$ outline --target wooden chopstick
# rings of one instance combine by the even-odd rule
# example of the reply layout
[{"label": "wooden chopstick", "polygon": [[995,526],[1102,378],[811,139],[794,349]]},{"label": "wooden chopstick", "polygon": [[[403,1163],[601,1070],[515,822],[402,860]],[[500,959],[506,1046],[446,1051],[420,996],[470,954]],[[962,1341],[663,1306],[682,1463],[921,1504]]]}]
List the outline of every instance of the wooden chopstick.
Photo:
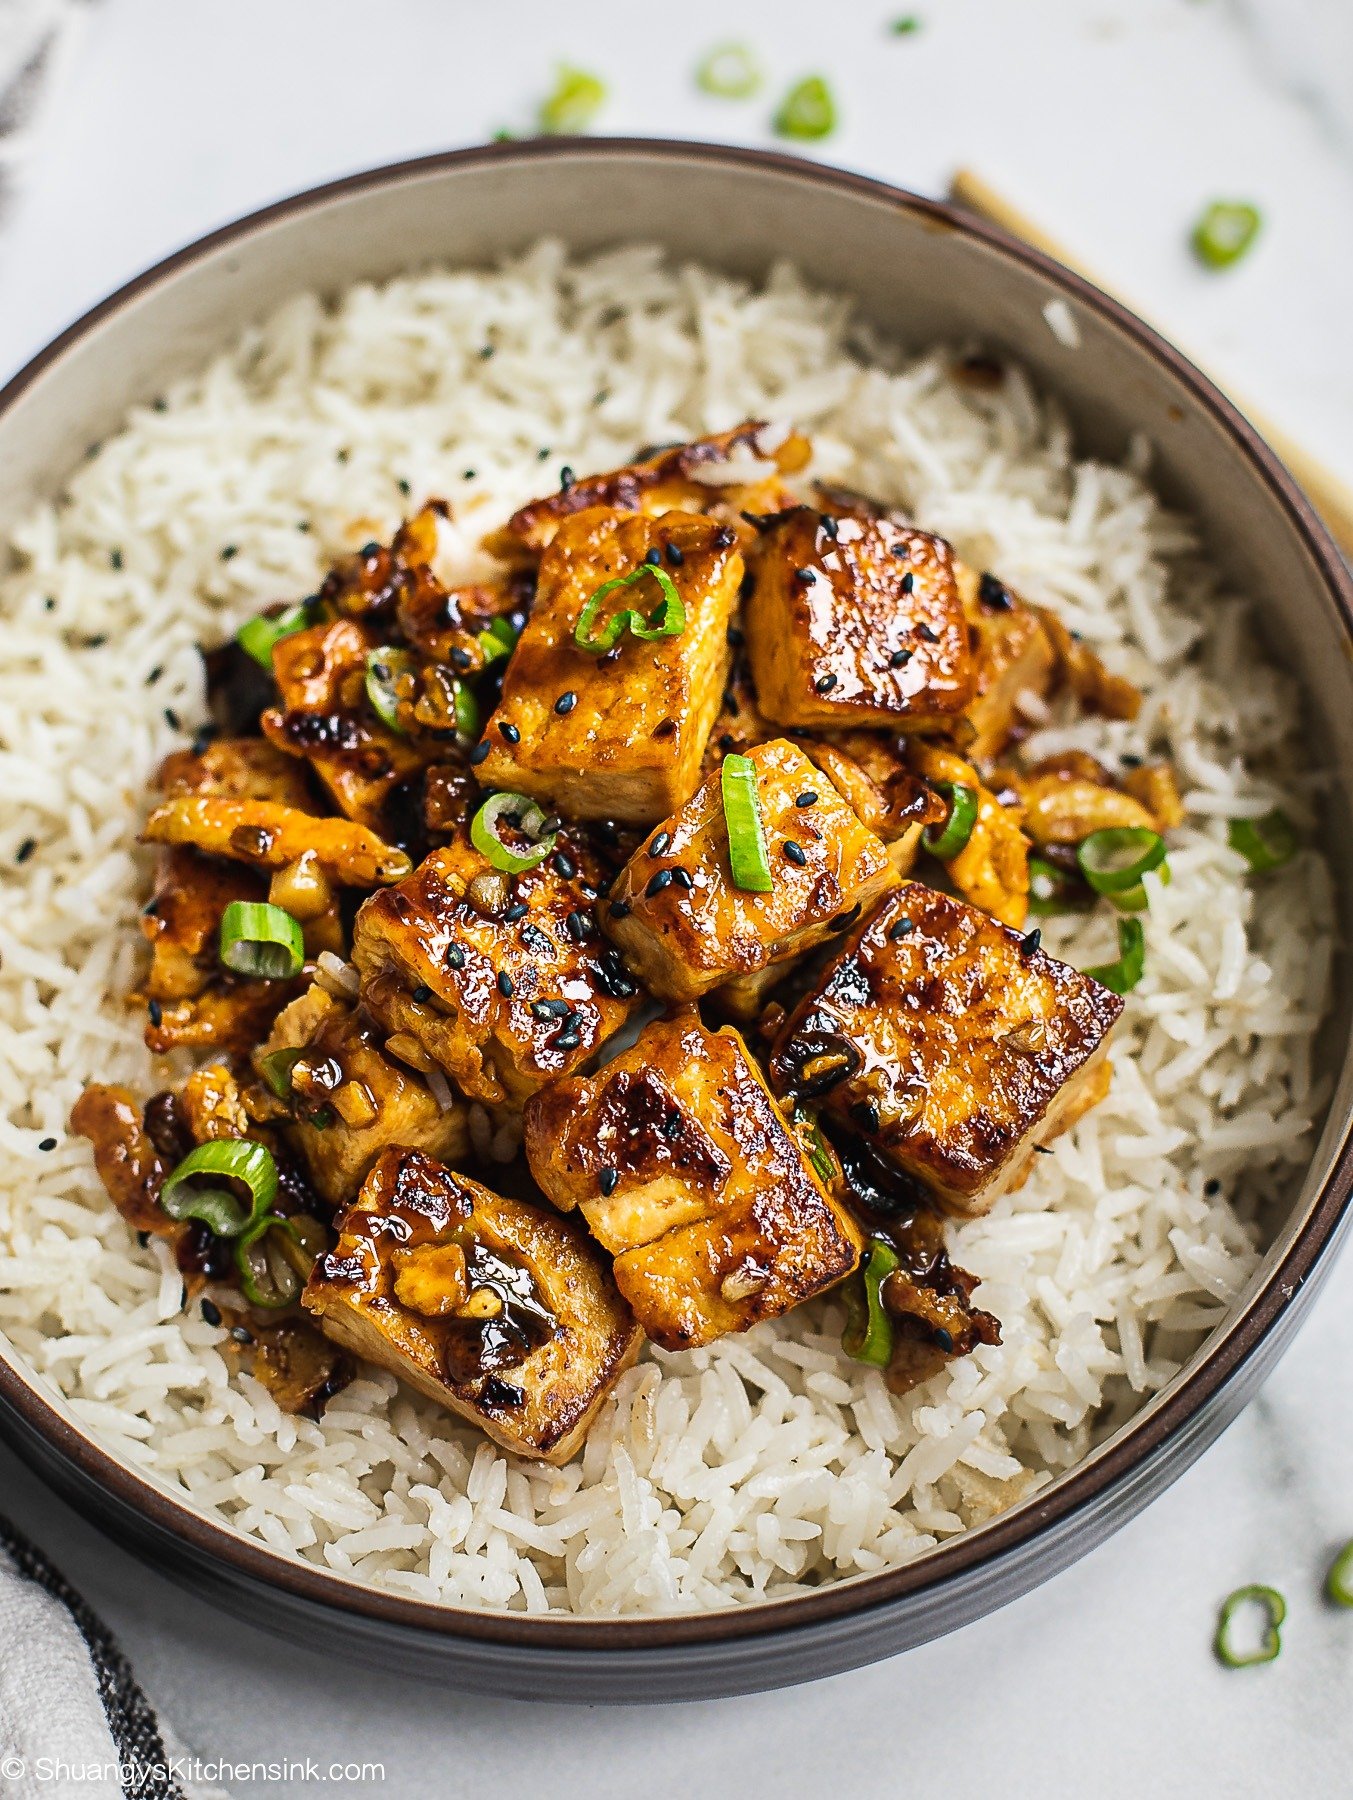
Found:
[{"label": "wooden chopstick", "polygon": [[[1213,377],[1289,469],[1319,514],[1344,555],[1353,560],[1353,488],[1226,384]],[[1056,260],[1111,295],[1115,292],[1096,274],[972,169],[962,167],[953,178],[950,194],[956,202]],[[1207,373],[1206,366],[1195,357],[1190,358]],[[1123,302],[1144,317],[1130,302]]]}]

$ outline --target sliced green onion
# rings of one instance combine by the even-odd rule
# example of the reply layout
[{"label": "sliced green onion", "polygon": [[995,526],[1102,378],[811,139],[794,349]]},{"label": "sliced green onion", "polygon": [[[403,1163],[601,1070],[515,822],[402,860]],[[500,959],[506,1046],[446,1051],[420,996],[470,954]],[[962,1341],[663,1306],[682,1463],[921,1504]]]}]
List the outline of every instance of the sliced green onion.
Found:
[{"label": "sliced green onion", "polygon": [[898,1254],[890,1243],[880,1238],[870,1238],[867,1259],[857,1281],[852,1280],[847,1291],[848,1320],[842,1343],[847,1354],[854,1360],[885,1369],[891,1360],[894,1340],[893,1326],[883,1302],[881,1290],[884,1282],[899,1266]]},{"label": "sliced green onion", "polygon": [[[1220,1609],[1214,1644],[1215,1655],[1228,1668],[1249,1667],[1274,1661],[1281,1651],[1281,1627],[1285,1619],[1287,1608],[1285,1599],[1275,1588],[1260,1584],[1252,1584],[1236,1590],[1227,1596]],[[1252,1605],[1259,1605],[1266,1612],[1266,1625],[1258,1645],[1251,1651],[1238,1651],[1231,1642],[1232,1622],[1238,1611]]]},{"label": "sliced green onion", "polygon": [[292,1047],[270,1052],[261,1057],[258,1066],[265,1083],[273,1094],[281,1100],[290,1100],[293,1094],[292,1077],[295,1066],[305,1055],[304,1048]]},{"label": "sliced green onion", "polygon": [[1235,819],[1228,823],[1228,842],[1230,847],[1244,856],[1255,873],[1265,873],[1278,869],[1291,860],[1299,848],[1299,840],[1291,821],[1281,809],[1275,809],[1258,819]]},{"label": "sliced green onion", "polygon": [[922,845],[936,858],[943,861],[952,860],[967,846],[978,816],[978,793],[972,786],[941,781],[932,784],[936,792],[947,799],[949,807],[948,819],[938,832],[928,826],[922,833]]},{"label": "sliced green onion", "polygon": [[1342,1607],[1353,1607],[1353,1542],[1349,1542],[1336,1557],[1331,1565],[1326,1578],[1325,1591],[1328,1598],[1334,1603]]},{"label": "sliced green onion", "polygon": [[734,753],[725,756],[721,769],[721,796],[728,836],[731,873],[735,886],[747,892],[770,892],[773,885],[759,803],[756,766],[749,757]]},{"label": "sliced green onion", "polygon": [[272,980],[294,977],[302,968],[305,955],[302,925],[289,912],[269,903],[233,901],[227,906],[221,918],[219,937],[220,962],[235,973]]},{"label": "sliced green onion", "polygon": [[1249,202],[1215,201],[1208,206],[1194,227],[1191,241],[1196,254],[1207,266],[1218,269],[1232,266],[1251,248],[1261,228],[1262,218],[1258,208]]},{"label": "sliced green onion", "polygon": [[891,23],[889,29],[895,35],[907,35],[915,33],[921,29],[921,20],[915,15],[905,15],[894,19]]},{"label": "sliced green onion", "polygon": [[[174,1168],[161,1189],[160,1203],[166,1213],[175,1220],[200,1219],[218,1236],[234,1237],[267,1213],[276,1196],[279,1184],[275,1160],[266,1146],[253,1140],[222,1138],[198,1146]],[[216,1176],[240,1183],[248,1190],[251,1204],[246,1208],[235,1193],[224,1186],[203,1184],[199,1178]]]},{"label": "sliced green onion", "polygon": [[837,1166],[836,1161],[824,1138],[816,1114],[799,1105],[794,1112],[794,1124],[808,1140],[809,1160],[822,1183],[830,1189],[837,1177]]},{"label": "sliced green onion", "polygon": [[285,1239],[295,1239],[295,1231],[291,1220],[269,1212],[251,1224],[237,1239],[233,1253],[242,1291],[250,1303],[263,1309],[278,1310],[292,1303],[301,1291],[302,1279],[281,1246],[271,1242],[272,1233],[277,1232]]},{"label": "sliced green onion", "polygon": [[[492,794],[478,809],[471,823],[471,838],[474,845],[495,869],[509,873],[520,873],[535,867],[549,856],[555,847],[557,832],[539,833],[546,817],[538,805],[526,795],[509,791]],[[504,815],[515,815],[516,827],[524,836],[535,840],[529,850],[518,849],[505,842],[500,833],[499,821],[508,822]]]},{"label": "sliced green onion", "polygon": [[1084,973],[1119,994],[1125,995],[1138,985],[1144,973],[1145,961],[1144,929],[1138,918],[1123,918],[1118,920],[1119,958],[1115,963],[1091,967]]},{"label": "sliced green onion", "polygon": [[509,621],[503,618],[498,618],[476,636],[486,666],[497,660],[511,656],[520,635]]},{"label": "sliced green onion", "polygon": [[313,611],[311,602],[307,600],[274,614],[260,614],[249,620],[236,631],[235,640],[243,650],[265,669],[271,672],[273,649],[279,641],[308,627],[312,623]]},{"label": "sliced green onion", "polygon": [[705,92],[716,97],[735,99],[747,98],[756,93],[762,84],[762,72],[750,49],[744,44],[731,42],[712,48],[697,67],[696,84]]},{"label": "sliced green onion", "polygon": [[401,735],[407,735],[400,722],[398,685],[401,679],[413,673],[416,668],[415,659],[407,649],[391,646],[381,646],[368,651],[365,669],[365,691],[372,709],[388,728]]},{"label": "sliced green onion", "polygon": [[1084,886],[1066,870],[1037,855],[1030,855],[1028,863],[1030,885],[1028,903],[1030,913],[1043,916],[1052,915],[1087,903],[1088,899]]},{"label": "sliced green onion", "polygon": [[586,132],[604,103],[607,95],[606,85],[597,76],[574,67],[562,65],[557,70],[554,88],[539,108],[539,121],[542,131],[551,135],[571,135]]},{"label": "sliced green onion", "polygon": [[[657,564],[643,562],[626,574],[607,581],[590,596],[575,626],[574,640],[578,647],[592,654],[600,654],[612,649],[626,629],[636,638],[648,641],[681,635],[686,625],[685,609],[672,577]],[[663,600],[646,619],[638,610],[627,608],[613,614],[599,632],[593,636],[592,629],[604,600],[612,593],[634,585],[646,577],[654,579],[662,590]]]},{"label": "sliced green onion", "polygon": [[821,76],[810,76],[798,83],[785,97],[775,115],[773,122],[774,129],[780,136],[803,141],[821,140],[831,134],[837,122],[835,101],[826,81]]},{"label": "sliced green onion", "polygon": [[481,710],[476,696],[467,684],[458,680],[455,684],[453,705],[457,736],[468,744],[479,737]]},{"label": "sliced green onion", "polygon": [[1077,861],[1086,881],[1097,893],[1109,897],[1121,911],[1140,911],[1146,908],[1148,898],[1142,879],[1147,872],[1156,871],[1162,883],[1168,883],[1170,876],[1163,836],[1149,829],[1140,827],[1115,827],[1093,832],[1082,841],[1077,850]]}]

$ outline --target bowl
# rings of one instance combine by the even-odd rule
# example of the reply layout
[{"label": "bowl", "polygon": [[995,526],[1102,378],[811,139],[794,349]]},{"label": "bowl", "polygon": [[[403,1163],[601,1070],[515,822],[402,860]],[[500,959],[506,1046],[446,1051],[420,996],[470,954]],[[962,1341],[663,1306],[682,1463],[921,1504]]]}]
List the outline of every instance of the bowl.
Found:
[{"label": "bowl", "polygon": [[[436,262],[479,264],[553,234],[580,251],[635,240],[749,276],[789,257],[811,283],[846,292],[885,335],[915,343],[972,338],[1018,358],[1061,401],[1088,451],[1117,459],[1136,430],[1153,439],[1157,487],[1196,518],[1220,567],[1262,600],[1267,646],[1302,685],[1314,763],[1335,774],[1325,799],[1325,842],[1334,860],[1341,941],[1353,940],[1353,584],[1297,486],[1239,413],[1176,351],[1111,299],[1027,247],[949,208],[873,181],[779,155],[673,142],[567,139],[477,148],[374,170],[289,199],[215,233],[149,270],[64,332],[0,392],[0,525],[58,487],[91,442],[297,289],[336,289]],[[749,1691],[815,1678],[897,1652],[972,1620],[1053,1575],[1129,1519],[1187,1467],[1249,1400],[1294,1334],[1346,1230],[1353,1171],[1349,981],[1341,964],[1320,1055],[1334,1092],[1303,1179],[1271,1248],[1231,1313],[1179,1375],[1108,1442],[1034,1498],[902,1568],[842,1580],[813,1593],[694,1615],[603,1620],[479,1611],[405,1598],[292,1559],[232,1532],[102,1446],[60,1397],[0,1339],[0,1429],[38,1473],[85,1515],[140,1556],[228,1609],[314,1645],[455,1681],[464,1688],[566,1700],[684,1699]],[[1073,329],[1052,330],[1043,310],[1054,299],[1069,307]]]}]

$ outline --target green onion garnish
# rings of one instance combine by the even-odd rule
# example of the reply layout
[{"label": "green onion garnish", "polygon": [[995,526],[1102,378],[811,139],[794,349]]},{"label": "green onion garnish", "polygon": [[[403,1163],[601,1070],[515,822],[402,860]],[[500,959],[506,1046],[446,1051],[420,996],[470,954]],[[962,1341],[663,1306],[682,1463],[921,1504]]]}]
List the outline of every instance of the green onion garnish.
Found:
[{"label": "green onion garnish", "polygon": [[1031,855],[1028,862],[1029,878],[1029,911],[1037,915],[1051,915],[1086,904],[1087,898],[1083,885],[1067,871],[1037,855]]},{"label": "green onion garnish", "polygon": [[1326,1578],[1325,1591],[1328,1598],[1334,1603],[1342,1607],[1353,1607],[1353,1542],[1349,1542],[1336,1557],[1331,1565]]},{"label": "green onion garnish", "polygon": [[1138,985],[1144,973],[1145,961],[1144,929],[1138,918],[1122,918],[1118,920],[1119,958],[1115,963],[1091,967],[1084,973],[1119,994],[1125,995]]},{"label": "green onion garnish", "polygon": [[970,839],[978,814],[978,793],[972,786],[941,781],[932,784],[936,792],[948,799],[949,815],[944,825],[938,832],[929,826],[923,831],[921,841],[926,850],[939,860],[950,861],[964,849]]},{"label": "green onion garnish", "polygon": [[774,117],[773,126],[779,136],[804,141],[820,140],[831,134],[837,123],[836,106],[831,92],[825,80],[819,76],[810,76],[799,82],[786,96]]},{"label": "green onion garnish", "polygon": [[293,1094],[292,1075],[297,1062],[301,1060],[305,1053],[301,1047],[291,1047],[269,1052],[260,1058],[258,1068],[269,1090],[280,1100],[290,1100]]},{"label": "green onion garnish", "polygon": [[538,109],[541,131],[551,135],[572,135],[586,132],[605,102],[607,91],[604,82],[591,73],[566,65],[558,67],[554,88]]},{"label": "green onion garnish", "polygon": [[1249,202],[1229,201],[1215,201],[1208,206],[1194,227],[1191,240],[1196,254],[1208,267],[1219,269],[1233,265],[1250,249],[1261,228],[1262,218],[1258,208]]},{"label": "green onion garnish", "polygon": [[1228,842],[1231,848],[1243,855],[1255,873],[1266,873],[1284,866],[1297,853],[1299,842],[1295,829],[1282,809],[1275,809],[1258,819],[1233,819],[1228,826]]},{"label": "green onion garnish", "polygon": [[281,908],[268,903],[234,901],[227,906],[221,918],[219,937],[220,962],[235,973],[270,980],[294,977],[302,968],[305,956],[302,926],[292,915]]},{"label": "green onion garnish", "polygon": [[[655,563],[643,562],[634,569],[603,584],[588,599],[575,626],[574,640],[578,647],[592,654],[601,654],[613,648],[623,633],[628,630],[634,637],[647,641],[680,635],[685,630],[686,618],[683,602],[670,575]],[[634,585],[646,577],[652,577],[662,590],[663,600],[646,619],[639,611],[628,607],[612,615],[596,636],[591,633],[604,599],[614,592]]]},{"label": "green onion garnish", "polygon": [[251,1304],[267,1310],[278,1310],[292,1303],[300,1292],[302,1278],[281,1244],[274,1242],[272,1234],[276,1233],[285,1241],[298,1242],[292,1221],[270,1212],[253,1222],[236,1240],[233,1253],[242,1292]]},{"label": "green onion garnish", "polygon": [[808,1141],[809,1160],[822,1183],[830,1189],[836,1179],[837,1171],[836,1162],[824,1138],[816,1115],[806,1107],[798,1106],[794,1109],[793,1122]]},{"label": "green onion garnish", "polygon": [[266,670],[272,671],[272,655],[275,645],[284,638],[307,628],[312,621],[312,607],[310,601],[303,601],[276,614],[260,614],[249,620],[236,631],[235,640],[241,648]]},{"label": "green onion garnish", "polygon": [[[161,1188],[160,1205],[175,1220],[201,1219],[217,1236],[234,1237],[268,1212],[278,1192],[279,1180],[275,1160],[266,1146],[253,1140],[222,1138],[198,1146],[175,1167]],[[247,1210],[235,1193],[226,1187],[200,1184],[199,1178],[215,1176],[241,1183],[249,1192],[250,1204]]]},{"label": "green onion garnish", "polygon": [[473,742],[479,735],[481,712],[478,700],[467,684],[458,680],[455,684],[453,705],[457,736],[467,744]]},{"label": "green onion garnish", "polygon": [[906,15],[894,19],[891,23],[889,29],[895,35],[907,35],[915,33],[921,29],[921,20],[913,15]]},{"label": "green onion garnish", "polygon": [[368,701],[377,715],[388,728],[401,735],[406,735],[399,719],[399,698],[398,683],[416,670],[415,660],[409,650],[392,646],[381,646],[368,651],[365,668],[365,689]]},{"label": "green onion garnish", "polygon": [[735,753],[725,756],[721,769],[721,795],[728,836],[730,865],[734,886],[749,892],[770,892],[773,886],[759,804],[756,766],[749,757]]},{"label": "green onion garnish", "polygon": [[[471,823],[471,838],[474,845],[495,869],[510,873],[520,873],[535,867],[552,853],[558,833],[552,831],[541,834],[547,817],[540,807],[526,795],[508,791],[493,794],[480,806]],[[511,822],[522,835],[533,841],[530,850],[517,849],[506,843],[500,833],[499,820],[505,823]]]},{"label": "green onion garnish", "polygon": [[1160,834],[1143,827],[1116,827],[1093,832],[1082,841],[1077,850],[1077,861],[1086,881],[1097,893],[1109,897],[1121,911],[1142,911],[1148,903],[1142,876],[1156,870],[1163,884],[1170,880],[1164,839]]},{"label": "green onion garnish", "polygon": [[486,666],[499,659],[509,657],[515,648],[519,634],[507,619],[499,618],[478,634],[477,639]]},{"label": "green onion garnish", "polygon": [[[1220,1609],[1213,1649],[1218,1658],[1227,1668],[1240,1668],[1271,1662],[1277,1658],[1281,1649],[1281,1629],[1287,1609],[1284,1597],[1274,1587],[1252,1584],[1236,1590],[1225,1598]],[[1257,1648],[1244,1652],[1237,1650],[1231,1642],[1232,1621],[1237,1612],[1251,1604],[1264,1608],[1267,1623]]]},{"label": "green onion garnish", "polygon": [[857,1281],[852,1279],[846,1290],[848,1320],[841,1344],[851,1359],[885,1369],[891,1361],[894,1339],[893,1325],[883,1302],[881,1290],[884,1282],[900,1266],[896,1249],[883,1238],[870,1237],[867,1259]]},{"label": "green onion garnish", "polygon": [[750,49],[741,43],[726,43],[713,48],[700,63],[696,72],[696,84],[705,92],[717,97],[733,99],[747,98],[757,92],[762,82],[761,70]]}]

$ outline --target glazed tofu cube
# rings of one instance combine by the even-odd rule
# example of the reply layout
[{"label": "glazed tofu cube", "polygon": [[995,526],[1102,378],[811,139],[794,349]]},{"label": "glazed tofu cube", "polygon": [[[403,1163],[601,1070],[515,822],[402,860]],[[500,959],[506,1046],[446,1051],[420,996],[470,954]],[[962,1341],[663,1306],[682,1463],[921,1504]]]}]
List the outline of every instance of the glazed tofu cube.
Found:
[{"label": "glazed tofu cube", "polygon": [[965,754],[973,761],[983,762],[1000,753],[1020,724],[1019,699],[1025,692],[1041,698],[1050,691],[1056,667],[1054,644],[1041,616],[989,574],[979,575],[961,563],[956,570],[972,646],[975,674],[974,691],[958,741]]},{"label": "glazed tofu cube", "polygon": [[835,1284],[855,1268],[862,1246],[857,1228],[821,1182],[736,1030],[707,1031],[692,1007],[650,1024],[635,1043],[593,1076],[554,1082],[531,1100],[524,1115],[526,1155],[546,1196],[563,1210],[579,1207],[596,1237],[615,1257],[615,1279],[649,1337],[669,1350],[695,1347],[777,1315]]},{"label": "glazed tofu cube", "polygon": [[875,732],[853,731],[798,739],[802,750],[829,779],[866,828],[874,832],[887,847],[890,861],[899,875],[908,875],[915,861],[925,827],[941,825],[947,815],[944,803],[911,767],[907,759],[906,741]]},{"label": "glazed tofu cube", "polygon": [[152,900],[141,916],[140,927],[151,947],[152,964],[143,988],[147,996],[161,1002],[195,997],[224,975],[219,958],[219,928],[223,913],[232,902],[259,902],[267,899],[267,884],[258,874],[234,863],[209,858],[182,846],[159,852]]},{"label": "glazed tofu cube", "polygon": [[1024,938],[974,908],[914,882],[902,885],[859,929],[783,1026],[771,1061],[772,1080],[778,1092],[812,1102],[877,1148],[954,1213],[976,1216],[1025,1179],[1035,1151],[1103,1097],[1109,1078],[1104,1043],[1124,1004],[1116,994],[1040,950],[1035,932]]},{"label": "glazed tofu cube", "polygon": [[441,1106],[419,1075],[382,1051],[382,1034],[369,1014],[344,1004],[314,985],[281,1011],[266,1042],[254,1053],[254,1066],[259,1075],[277,1067],[276,1052],[300,1051],[289,1071],[291,1117],[285,1129],[305,1162],[314,1189],[334,1207],[352,1200],[378,1154],[389,1145],[407,1146],[449,1163],[461,1160],[468,1146],[466,1105]]},{"label": "glazed tofu cube", "polygon": [[395,1373],[517,1455],[562,1464],[576,1452],[617,1377],[637,1356],[642,1338],[599,1253],[579,1227],[544,1208],[501,1197],[414,1149],[389,1148],[380,1155],[357,1199],[337,1220],[338,1242],[315,1266],[302,1301],[334,1341]]},{"label": "glazed tofu cube", "polygon": [[877,725],[913,731],[936,728],[958,717],[974,696],[974,669],[952,548],[943,540],[881,516],[827,514],[799,506],[772,520],[761,538],[754,564],[755,582],[746,607],[745,627],[751,668],[763,713],[783,725],[802,728]]},{"label": "glazed tofu cube", "polygon": [[261,737],[223,737],[208,742],[201,751],[185,750],[174,752],[165,759],[158,772],[155,785],[169,797],[196,795],[236,800],[256,800],[309,812],[315,811],[315,798],[306,767]]},{"label": "glazed tofu cube", "polygon": [[[681,805],[699,783],[702,753],[721,700],[729,659],[727,630],[744,569],[734,530],[700,513],[669,513],[660,518],[593,507],[563,522],[542,559],[534,609],[504,675],[502,698],[483,736],[487,749],[476,769],[486,786],[521,791],[577,819],[613,819],[623,823],[654,824]],[[591,596],[602,584],[642,568],[654,556],[679,593],[686,621],[679,635],[644,641],[625,631],[610,652],[591,654],[575,643],[575,629]],[[613,613],[630,607],[649,618],[665,597],[656,579],[643,579],[606,597],[596,622],[599,629]]]},{"label": "glazed tofu cube", "polygon": [[750,750],[773,884],[769,892],[746,892],[733,883],[720,771],[711,774],[692,798],[640,847],[619,876],[602,908],[602,923],[643,985],[663,999],[686,1002],[730,983],[734,1010],[755,997],[758,976],[799,956],[857,917],[897,880],[886,850],[802,751],[782,738]]},{"label": "glazed tofu cube", "polygon": [[472,1100],[520,1104],[539,1084],[582,1065],[643,1003],[615,948],[603,940],[594,915],[600,875],[587,850],[561,839],[551,859],[511,878],[509,902],[485,911],[484,882],[502,883],[463,828],[408,878],[365,902],[355,922],[352,955],[361,977],[362,1001],[379,1022],[445,1074]]}]

